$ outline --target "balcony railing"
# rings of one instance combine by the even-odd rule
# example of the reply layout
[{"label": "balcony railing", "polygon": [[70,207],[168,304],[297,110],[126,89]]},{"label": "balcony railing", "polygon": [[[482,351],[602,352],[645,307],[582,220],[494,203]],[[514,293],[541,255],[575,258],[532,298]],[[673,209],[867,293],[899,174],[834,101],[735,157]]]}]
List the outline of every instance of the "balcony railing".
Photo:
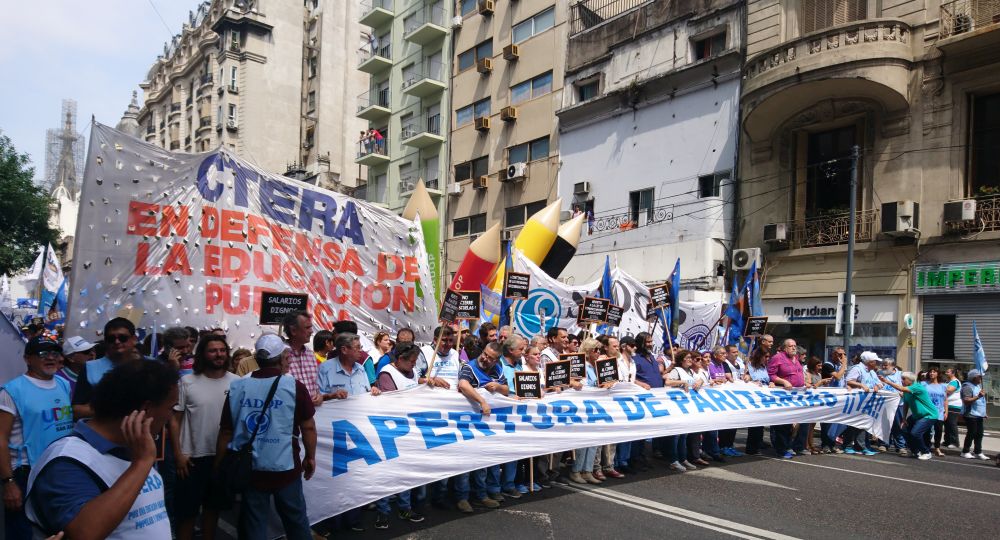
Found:
[{"label": "balcony railing", "polygon": [[357,158],[361,158],[373,154],[375,155],[388,156],[388,140],[384,138],[380,140],[369,139],[358,143],[358,149]]},{"label": "balcony railing", "polygon": [[573,5],[570,23],[570,36],[597,26],[610,19],[622,14],[650,1],[651,0],[583,0]]},{"label": "balcony railing", "polygon": [[441,135],[441,114],[437,114],[429,116],[423,116],[409,120],[402,127],[401,131],[403,140],[421,133],[427,133],[437,135]]},{"label": "balcony railing", "polygon": [[171,103],[170,108],[170,112],[180,112],[181,108],[181,103],[179,102],[175,102],[177,103]]},{"label": "balcony railing", "polygon": [[976,197],[976,208],[974,220],[968,221],[956,222],[948,224],[951,230],[966,233],[970,233],[990,231],[1000,231],[1000,195],[995,195],[991,196]]},{"label": "balcony railing", "polygon": [[200,82],[202,85],[209,84],[213,82],[213,78],[212,74],[203,74],[200,78]]},{"label": "balcony railing", "polygon": [[211,117],[209,116],[205,116],[200,118],[199,123],[199,127],[201,128],[210,127],[211,125]]},{"label": "balcony railing", "polygon": [[[422,178],[424,179],[426,189],[438,190],[439,182],[437,178],[427,179],[427,171],[423,170],[406,172],[401,176],[399,186],[399,193],[406,193],[414,190],[417,182]],[[437,171],[433,171],[432,174],[437,174]]]},{"label": "balcony railing", "polygon": [[384,88],[382,89],[369,91],[362,94],[358,97],[358,112],[373,106],[376,106],[386,108],[390,108],[390,92],[388,88]]},{"label": "balcony railing", "polygon": [[1000,24],[1000,0],[955,0],[941,5],[940,12],[940,35],[942,39],[968,32],[981,29],[985,27]]},{"label": "balcony railing", "polygon": [[415,84],[426,79],[437,81],[444,81],[444,71],[442,62],[427,62],[418,69],[408,70],[403,73],[402,89],[406,89]]},{"label": "balcony railing", "polygon": [[154,124],[151,123],[146,126],[146,132],[147,134],[151,134],[155,133],[156,129],[154,125]]},{"label": "balcony railing", "polygon": [[674,205],[666,205],[649,209],[643,208],[636,212],[627,212],[595,217],[592,223],[588,222],[588,227],[592,234],[612,231],[616,230],[625,231],[655,224],[673,221]]},{"label": "balcony railing", "polygon": [[410,34],[425,24],[432,24],[440,26],[444,26],[444,11],[441,5],[424,7],[425,9],[408,18],[404,22],[404,35]]},{"label": "balcony railing", "polygon": [[391,43],[387,43],[373,49],[368,47],[364,47],[358,51],[358,64],[360,65],[374,57],[378,57],[391,60]]},{"label": "balcony railing", "polygon": [[[849,234],[850,212],[806,219],[800,222],[789,222],[789,229],[791,231],[790,248],[801,248],[845,244],[849,242]],[[857,211],[855,242],[869,242],[874,240],[880,220],[880,209]]]}]

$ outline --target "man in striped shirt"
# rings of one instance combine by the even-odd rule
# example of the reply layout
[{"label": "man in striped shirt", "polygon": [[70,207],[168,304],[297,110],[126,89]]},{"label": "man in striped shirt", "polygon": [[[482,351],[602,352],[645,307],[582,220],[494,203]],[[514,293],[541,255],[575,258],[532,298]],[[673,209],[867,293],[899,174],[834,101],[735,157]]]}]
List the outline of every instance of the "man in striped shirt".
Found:
[{"label": "man in striped shirt", "polygon": [[315,406],[321,405],[323,401],[318,384],[318,370],[316,360],[313,352],[308,345],[313,332],[311,317],[306,311],[294,311],[285,316],[282,323],[290,349],[288,359],[288,373],[305,386]]}]

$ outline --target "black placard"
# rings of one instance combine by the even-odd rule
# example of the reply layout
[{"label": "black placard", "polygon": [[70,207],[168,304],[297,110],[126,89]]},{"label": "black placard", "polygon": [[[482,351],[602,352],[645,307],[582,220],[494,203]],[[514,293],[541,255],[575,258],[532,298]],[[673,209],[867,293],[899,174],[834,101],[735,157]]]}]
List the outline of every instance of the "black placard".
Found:
[{"label": "black placard", "polygon": [[616,382],[619,380],[617,359],[605,359],[596,361],[598,383],[601,384],[608,382]]},{"label": "black placard", "polygon": [[570,362],[567,360],[561,360],[559,361],[550,361],[545,364],[545,383],[547,388],[561,387],[569,385],[571,380],[570,373]]},{"label": "black placard", "polygon": [[516,371],[514,374],[514,385],[515,395],[522,398],[528,398],[537,399],[542,397],[541,376],[540,372],[522,371]]},{"label": "black placard", "polygon": [[513,272],[507,272],[505,275],[505,293],[508,298],[527,299],[530,292],[530,274]]},{"label": "black placard", "polygon": [[768,317],[764,316],[753,316],[747,318],[744,333],[747,336],[758,336],[765,333]]},{"label": "black placard", "polygon": [[608,308],[611,304],[611,300],[602,298],[585,297],[579,313],[578,322],[583,323],[603,323],[607,317]]},{"label": "black placard", "polygon": [[449,289],[445,291],[445,292],[439,314],[439,320],[447,322],[455,322],[460,301],[462,296],[459,292]]},{"label": "black placard", "polygon": [[307,311],[308,296],[304,294],[269,292],[261,292],[260,325],[275,325],[280,324],[285,315],[294,311]]},{"label": "black placard", "polygon": [[622,320],[624,312],[624,308],[620,306],[610,305],[609,304],[605,323],[611,326],[619,326]]},{"label": "black placard", "polygon": [[654,309],[665,308],[670,306],[671,302],[671,298],[669,286],[666,283],[649,288],[650,303]]},{"label": "black placard", "polygon": [[439,315],[439,319],[446,322],[455,322],[459,320],[478,320],[480,316],[479,311],[481,296],[480,291],[456,291],[448,289],[445,293],[442,303]]},{"label": "black placard", "polygon": [[586,377],[586,372],[585,365],[586,361],[585,357],[585,353],[580,352],[576,353],[565,353],[558,355],[561,361],[570,361],[570,376],[574,379],[582,379]]}]

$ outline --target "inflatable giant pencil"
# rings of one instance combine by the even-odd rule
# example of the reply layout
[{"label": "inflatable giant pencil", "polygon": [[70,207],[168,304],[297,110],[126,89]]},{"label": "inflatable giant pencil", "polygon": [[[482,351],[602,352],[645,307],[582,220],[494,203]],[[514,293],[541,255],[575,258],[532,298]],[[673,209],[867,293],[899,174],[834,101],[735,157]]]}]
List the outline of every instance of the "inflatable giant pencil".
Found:
[{"label": "inflatable giant pencil", "polygon": [[[557,200],[536,213],[529,218],[520,232],[514,242],[514,248],[522,252],[524,256],[536,264],[541,264],[555,242],[559,225],[559,215],[561,199]],[[500,264],[495,278],[492,282],[491,289],[498,292],[502,289],[505,272],[504,266]]]},{"label": "inflatable giant pencil", "polygon": [[424,180],[420,178],[402,213],[402,217],[412,221],[419,214],[431,276],[436,299],[440,300],[440,273],[439,268],[440,228],[439,213],[425,186]]},{"label": "inflatable giant pencil", "polygon": [[470,244],[469,248],[459,267],[449,288],[453,290],[479,290],[480,285],[486,283],[496,268],[501,258],[500,241],[500,223],[498,222]]},{"label": "inflatable giant pencil", "polygon": [[568,264],[576,252],[579,242],[582,228],[586,215],[581,214],[560,226],[555,241],[539,267],[548,275],[556,279]]}]

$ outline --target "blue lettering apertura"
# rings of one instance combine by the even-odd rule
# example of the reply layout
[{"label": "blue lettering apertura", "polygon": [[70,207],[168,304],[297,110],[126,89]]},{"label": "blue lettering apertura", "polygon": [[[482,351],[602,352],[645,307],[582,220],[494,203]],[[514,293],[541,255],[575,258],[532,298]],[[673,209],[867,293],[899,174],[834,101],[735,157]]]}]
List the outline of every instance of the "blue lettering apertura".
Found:
[{"label": "blue lettering apertura", "polygon": [[670,415],[668,410],[656,408],[664,403],[660,399],[656,399],[653,394],[639,394],[637,397],[650,413],[651,417],[656,418]]},{"label": "blue lettering apertura", "polygon": [[761,403],[765,408],[769,408],[772,406],[779,406],[776,400],[772,394],[766,392],[756,391],[756,393],[760,399]]},{"label": "blue lettering apertura", "polygon": [[493,416],[497,421],[502,423],[504,428],[505,433],[515,433],[515,423],[508,418],[513,412],[513,407],[503,407],[501,408],[493,409],[492,412]]},{"label": "blue lettering apertura", "polygon": [[645,410],[642,405],[637,402],[639,401],[631,397],[614,397],[613,400],[619,404],[629,421],[640,420],[645,416]]},{"label": "blue lettering apertura", "polygon": [[552,413],[555,418],[557,423],[567,425],[571,425],[574,423],[583,423],[583,419],[578,414],[578,407],[573,402],[566,400],[558,400],[551,402]]},{"label": "blue lettering apertura", "polygon": [[482,414],[471,412],[450,412],[448,415],[449,420],[454,421],[459,432],[462,436],[463,440],[471,440],[475,437],[471,430],[473,427],[486,436],[496,435],[489,427],[487,423],[482,420],[483,416]]},{"label": "blue lettering apertura", "polygon": [[668,390],[667,393],[668,397],[676,404],[683,414],[688,414],[688,411],[684,404],[690,403],[690,399],[685,392],[678,390]]},{"label": "blue lettering apertura", "polygon": [[551,428],[555,425],[551,416],[547,414],[548,407],[544,404],[539,403],[535,405],[538,415],[537,421],[532,415],[528,413],[528,405],[524,404],[517,405],[516,409],[517,413],[521,417],[521,421],[529,424],[536,429],[547,429]]},{"label": "blue lettering apertura", "polygon": [[702,396],[698,390],[693,390],[690,392],[691,400],[697,408],[699,413],[705,412],[705,410],[710,410],[715,412],[719,412],[719,410],[707,400]]},{"label": "blue lettering apertura", "polygon": [[732,393],[740,395],[750,403],[755,409],[760,407],[753,398],[752,392],[745,390],[733,390]]},{"label": "blue lettering apertura", "polygon": [[440,412],[428,411],[429,412],[408,413],[408,417],[413,418],[416,426],[421,433],[426,449],[430,450],[438,447],[457,442],[457,436],[453,433],[436,433],[436,429],[448,428],[448,421],[443,419]]},{"label": "blue lettering apertura", "polygon": [[724,411],[728,408],[732,410],[739,410],[738,407],[730,403],[725,394],[721,391],[717,389],[713,389],[709,388],[704,390],[707,395],[715,404],[720,412]]},{"label": "blue lettering apertura", "polygon": [[[396,438],[406,435],[410,430],[408,419],[403,417],[385,416],[369,416],[369,421],[375,428],[384,454],[387,461],[398,457],[399,453],[395,441]],[[388,426],[391,422],[392,427]]]},{"label": "blue lettering apertura", "polygon": [[725,392],[739,407],[741,409],[745,410],[747,408],[738,397],[735,392],[730,390],[726,390]]},{"label": "blue lettering apertura", "polygon": [[599,421],[610,423],[614,423],[613,419],[601,406],[598,402],[591,400],[584,400],[585,411],[587,418],[587,423],[595,423]]},{"label": "blue lettering apertura", "polygon": [[[348,472],[348,465],[353,461],[360,459],[364,460],[369,467],[381,461],[375,450],[359,429],[347,420],[339,420],[332,423],[333,431],[333,455],[332,476],[335,477]],[[349,447],[349,443],[353,443],[354,447]]]},{"label": "blue lettering apertura", "polygon": [[877,418],[879,414],[884,406],[887,400],[884,396],[878,396],[872,409],[871,416]]}]

